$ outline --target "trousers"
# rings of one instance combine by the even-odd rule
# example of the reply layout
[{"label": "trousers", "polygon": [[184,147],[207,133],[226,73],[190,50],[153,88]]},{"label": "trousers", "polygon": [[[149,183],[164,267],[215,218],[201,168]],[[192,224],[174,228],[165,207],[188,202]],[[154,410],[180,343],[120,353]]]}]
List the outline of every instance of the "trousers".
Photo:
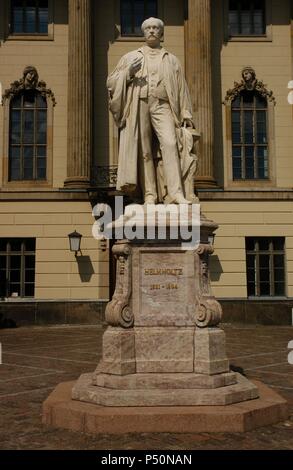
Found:
[{"label": "trousers", "polygon": [[171,199],[175,199],[178,195],[183,193],[182,186],[180,164],[175,125],[173,114],[168,101],[149,96],[148,98],[139,100],[139,177],[145,200],[150,197],[157,201],[157,191],[155,165],[154,166],[152,143],[153,145],[153,133],[154,131],[159,142],[163,162],[164,174],[164,182],[167,188],[168,195]]}]

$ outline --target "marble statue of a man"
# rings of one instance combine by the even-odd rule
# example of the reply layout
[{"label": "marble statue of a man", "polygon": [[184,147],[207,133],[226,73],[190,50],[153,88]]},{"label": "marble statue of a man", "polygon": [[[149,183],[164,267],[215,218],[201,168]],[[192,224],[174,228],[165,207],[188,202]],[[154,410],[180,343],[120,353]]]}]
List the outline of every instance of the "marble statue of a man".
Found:
[{"label": "marble statue of a man", "polygon": [[191,102],[187,86],[180,63],[176,57],[160,46],[165,24],[159,19],[149,18],[141,25],[146,41],[144,46],[123,56],[115,69],[107,79],[111,112],[120,131],[117,189],[129,194],[134,192],[137,188],[141,189],[145,204],[155,204],[159,202],[181,204],[199,201],[194,194],[194,175],[196,168],[196,157],[193,153],[194,142],[198,137],[193,125]]}]

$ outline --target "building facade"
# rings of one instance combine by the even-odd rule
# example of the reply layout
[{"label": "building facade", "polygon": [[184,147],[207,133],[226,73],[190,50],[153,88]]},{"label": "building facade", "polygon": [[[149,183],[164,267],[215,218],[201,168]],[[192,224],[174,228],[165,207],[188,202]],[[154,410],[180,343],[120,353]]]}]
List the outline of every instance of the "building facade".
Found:
[{"label": "building facade", "polygon": [[[103,311],[110,294],[113,269],[109,246],[95,240],[92,234],[94,219],[92,209],[96,202],[113,202],[118,158],[118,132],[108,111],[106,79],[122,55],[141,46],[143,41],[139,27],[144,18],[157,15],[165,21],[164,46],[179,58],[183,66],[193,102],[195,123],[202,136],[198,149],[200,165],[195,184],[205,214],[219,224],[211,264],[212,285],[215,296],[222,302],[227,320],[289,324],[293,305],[293,138],[292,107],[288,101],[288,83],[293,77],[293,0],[114,0],[102,1],[80,0],[0,0],[0,79],[2,100],[0,110],[0,311],[21,324],[67,322],[95,322],[103,318]],[[70,251],[68,235],[75,230],[82,234],[81,251],[77,256]]]}]

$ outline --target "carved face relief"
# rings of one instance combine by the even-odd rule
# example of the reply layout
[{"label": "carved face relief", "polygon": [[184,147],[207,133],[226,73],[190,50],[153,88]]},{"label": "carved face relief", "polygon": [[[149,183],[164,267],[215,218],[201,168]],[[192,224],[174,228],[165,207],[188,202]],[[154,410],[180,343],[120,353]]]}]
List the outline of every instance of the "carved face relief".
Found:
[{"label": "carved face relief", "polygon": [[24,85],[25,89],[34,89],[36,88],[38,83],[38,79],[39,79],[37,70],[33,67],[28,67],[24,70],[23,77]]},{"label": "carved face relief", "polygon": [[244,81],[247,88],[248,89],[252,89],[254,83],[256,78],[256,76],[255,72],[252,68],[248,67],[242,70],[242,77]]},{"label": "carved face relief", "polygon": [[202,270],[202,274],[203,276],[207,276],[208,274],[208,263],[206,261],[202,261],[201,266]]},{"label": "carved face relief", "polygon": [[34,66],[28,66],[23,70],[22,78],[11,83],[10,88],[6,89],[3,95],[2,105],[6,99],[10,99],[21,93],[25,90],[36,90],[40,92],[42,96],[46,98],[49,97],[52,101],[54,107],[56,104],[56,102],[54,94],[51,89],[49,89],[44,81],[39,81],[39,76],[37,70]]},{"label": "carved face relief", "polygon": [[275,104],[276,104],[276,101],[272,91],[267,89],[265,84],[260,80],[256,79],[256,74],[253,68],[246,66],[242,71],[242,78],[241,82],[234,82],[234,88],[228,90],[225,99],[224,104],[232,103],[235,98],[239,96],[242,92],[246,90],[251,91],[255,91],[263,98]]},{"label": "carved face relief", "polygon": [[120,275],[124,275],[125,273],[125,258],[123,256],[119,256],[119,273]]},{"label": "carved face relief", "polygon": [[244,81],[249,82],[247,81],[251,81],[252,77],[252,75],[250,71],[248,70],[247,70],[243,72],[243,77]]}]

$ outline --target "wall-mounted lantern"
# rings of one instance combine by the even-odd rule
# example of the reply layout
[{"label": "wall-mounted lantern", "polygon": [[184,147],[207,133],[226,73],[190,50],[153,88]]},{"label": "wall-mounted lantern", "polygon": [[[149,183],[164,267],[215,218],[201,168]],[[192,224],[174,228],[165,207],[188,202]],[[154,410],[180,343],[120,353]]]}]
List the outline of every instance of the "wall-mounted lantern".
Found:
[{"label": "wall-mounted lantern", "polygon": [[80,234],[76,231],[74,231],[74,232],[68,235],[70,247],[70,251],[75,252],[75,256],[77,256],[77,253],[80,252],[81,241],[82,235]]},{"label": "wall-mounted lantern", "polygon": [[209,243],[213,248],[215,239],[215,234],[212,234],[208,236],[208,241]]}]

